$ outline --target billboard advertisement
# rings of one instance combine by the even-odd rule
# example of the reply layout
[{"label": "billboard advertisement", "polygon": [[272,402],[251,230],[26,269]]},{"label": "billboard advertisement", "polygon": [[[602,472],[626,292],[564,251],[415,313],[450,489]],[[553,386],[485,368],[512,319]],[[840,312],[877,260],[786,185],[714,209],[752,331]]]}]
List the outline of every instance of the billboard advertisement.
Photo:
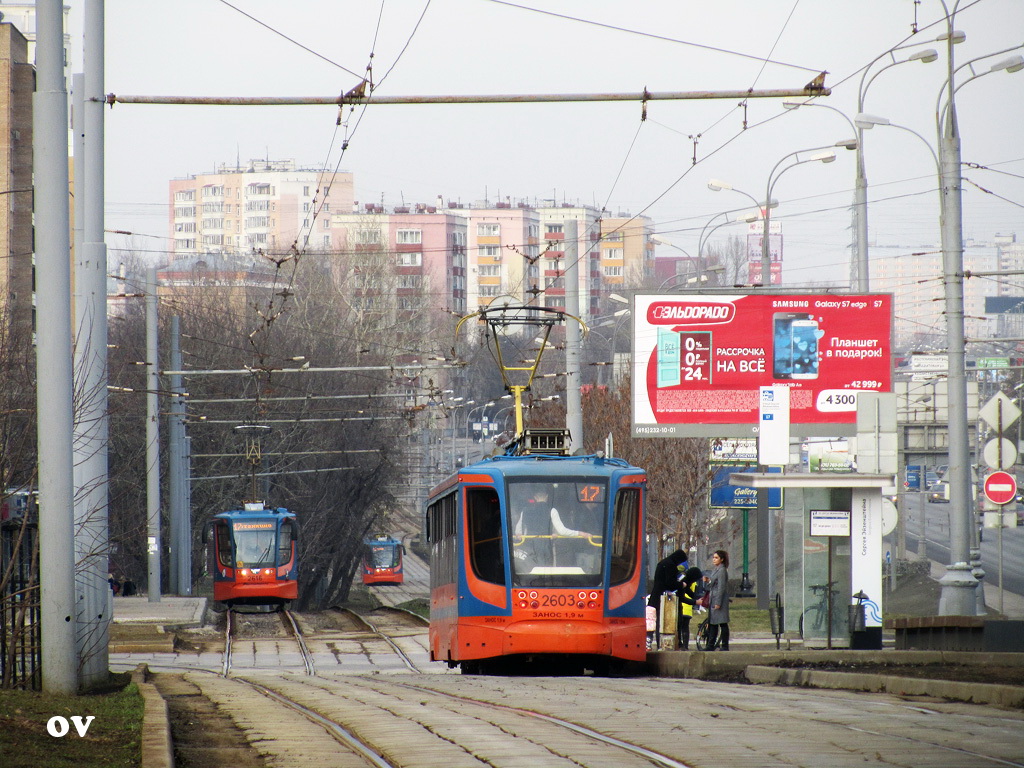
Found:
[{"label": "billboard advertisement", "polygon": [[639,437],[750,437],[758,435],[760,387],[783,386],[789,387],[791,434],[798,436],[838,436],[856,434],[856,396],[858,391],[892,391],[892,295],[777,294],[768,292],[755,294],[635,295],[633,317],[633,435]]}]

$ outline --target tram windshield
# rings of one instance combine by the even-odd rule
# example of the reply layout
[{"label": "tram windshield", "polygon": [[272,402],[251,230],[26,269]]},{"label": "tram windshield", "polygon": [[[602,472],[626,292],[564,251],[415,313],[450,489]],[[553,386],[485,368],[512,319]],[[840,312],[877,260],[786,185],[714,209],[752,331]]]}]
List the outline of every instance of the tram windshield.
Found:
[{"label": "tram windshield", "polygon": [[393,568],[399,566],[399,547],[395,545],[381,545],[375,544],[367,546],[365,557],[368,566],[375,568]]},{"label": "tram windshield", "polygon": [[263,567],[270,567],[275,565],[276,545],[276,534],[274,522],[254,522],[252,523],[235,523],[233,529],[235,544],[236,567],[258,568]]},{"label": "tram windshield", "polygon": [[604,479],[587,478],[579,481],[569,479],[556,482],[513,482],[509,484],[509,537],[511,542],[513,584],[519,586],[599,586],[602,582],[603,552],[606,510],[607,485]]}]

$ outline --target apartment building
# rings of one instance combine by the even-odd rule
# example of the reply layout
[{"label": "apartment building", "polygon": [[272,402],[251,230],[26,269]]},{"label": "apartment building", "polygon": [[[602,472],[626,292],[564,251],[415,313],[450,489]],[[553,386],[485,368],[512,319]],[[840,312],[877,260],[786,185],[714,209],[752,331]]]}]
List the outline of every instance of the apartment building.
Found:
[{"label": "apartment building", "polygon": [[[18,2],[14,0],[0,0],[0,20],[14,25],[27,41],[27,56],[26,61],[34,66],[36,41],[36,2],[32,0],[28,2]],[[69,25],[71,7],[68,3],[62,6],[63,26],[64,72],[66,87],[70,91],[72,57],[70,53],[71,44],[70,23]]]},{"label": "apartment building", "polygon": [[600,211],[594,207],[564,203],[557,207],[541,207],[537,209],[540,219],[541,250],[539,258],[543,303],[548,307],[565,308],[565,273],[568,265],[566,259],[565,223],[575,220],[577,229],[577,255],[579,302],[580,315],[585,320],[598,314],[603,285],[601,273],[601,234]]},{"label": "apartment building", "polygon": [[[903,350],[945,348],[946,338],[942,254],[939,247],[924,248],[908,253],[904,247],[874,246],[871,251],[870,288],[872,292],[892,293],[894,308],[894,347]],[[985,298],[998,294],[999,282],[990,278],[975,277],[964,280],[964,315],[965,335],[969,338],[987,338],[996,334],[992,318],[985,315]],[[994,272],[999,261],[996,246],[966,243],[964,254],[964,269],[968,272]]]},{"label": "apartment building", "polygon": [[330,249],[332,245],[330,217],[334,212],[351,210],[353,203],[353,178],[351,173],[333,173],[297,168],[293,160],[251,160],[244,164],[222,164],[212,173],[203,173],[170,182],[170,230],[173,243],[172,259],[201,253],[286,252],[294,246],[301,251]]},{"label": "apartment building", "polygon": [[498,297],[505,297],[518,304],[529,304],[533,297],[532,289],[538,287],[540,272],[537,262],[540,251],[540,218],[536,210],[524,202],[514,206],[509,202],[492,205],[485,203],[461,210],[467,220],[468,259],[467,304],[470,312],[486,307]]},{"label": "apartment building", "polygon": [[382,205],[366,204],[360,212],[333,213],[329,221],[331,261],[336,280],[352,285],[351,300],[355,308],[368,311],[409,311],[426,307],[463,314],[467,313],[467,222],[461,211],[440,211],[435,207],[418,204],[415,208],[399,207],[386,211]]},{"label": "apartment building", "polygon": [[629,285],[638,286],[653,279],[655,270],[655,244],[651,238],[654,233],[652,220],[643,216],[631,216],[625,212],[601,219],[600,258],[601,279],[605,288],[613,291],[615,286]]},{"label": "apartment building", "polygon": [[0,210],[0,291],[5,304],[9,303],[14,316],[32,319],[33,268],[32,263],[33,239],[33,143],[32,98],[34,87],[34,69],[28,60],[28,43],[25,37],[13,24],[0,22],[0,186],[5,192]]}]

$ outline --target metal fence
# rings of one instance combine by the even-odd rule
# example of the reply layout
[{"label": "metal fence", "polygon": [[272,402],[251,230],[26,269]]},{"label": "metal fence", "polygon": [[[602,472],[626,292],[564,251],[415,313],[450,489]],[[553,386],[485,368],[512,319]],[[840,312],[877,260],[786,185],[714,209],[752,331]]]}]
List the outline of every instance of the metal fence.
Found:
[{"label": "metal fence", "polygon": [[0,523],[0,688],[41,690],[41,652],[38,527],[29,514],[18,520],[10,520]]}]

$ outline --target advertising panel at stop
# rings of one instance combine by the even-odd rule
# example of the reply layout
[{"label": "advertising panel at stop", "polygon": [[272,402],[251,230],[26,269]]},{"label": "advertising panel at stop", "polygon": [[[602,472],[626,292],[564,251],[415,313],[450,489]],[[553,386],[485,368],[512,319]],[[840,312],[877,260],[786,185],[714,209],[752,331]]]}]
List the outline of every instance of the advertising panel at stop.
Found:
[{"label": "advertising panel at stop", "polygon": [[760,388],[764,386],[789,386],[792,433],[803,436],[855,434],[858,391],[889,392],[892,386],[892,302],[890,294],[756,294],[636,295],[633,316],[633,435],[653,437],[704,436],[727,437],[757,436]]}]

